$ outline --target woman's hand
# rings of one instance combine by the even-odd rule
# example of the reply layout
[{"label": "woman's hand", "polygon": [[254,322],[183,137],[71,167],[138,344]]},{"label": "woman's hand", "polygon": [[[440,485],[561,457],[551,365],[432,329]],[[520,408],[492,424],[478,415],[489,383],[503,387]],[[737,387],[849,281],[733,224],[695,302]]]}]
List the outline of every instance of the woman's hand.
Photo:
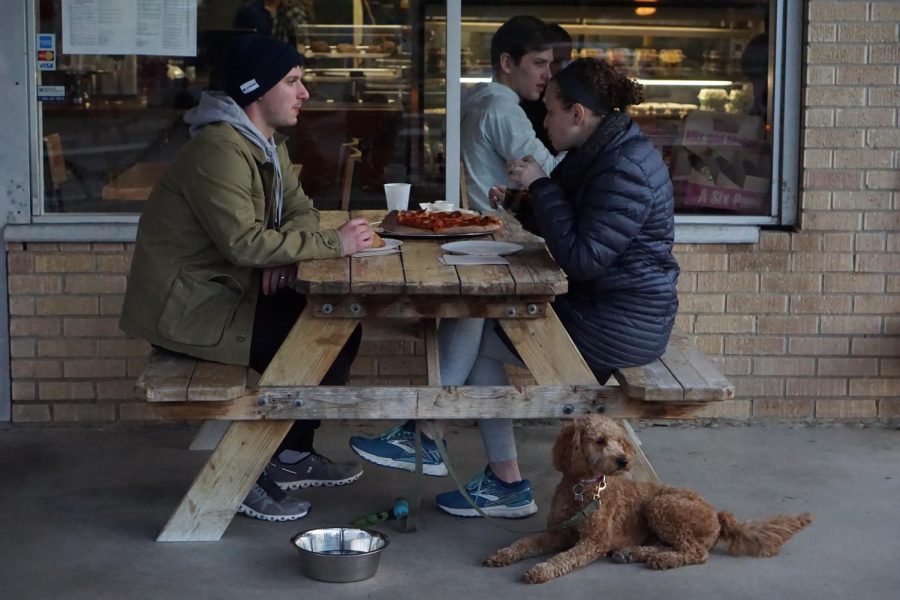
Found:
[{"label": "woman's hand", "polygon": [[492,186],[489,190],[488,196],[490,205],[493,208],[502,208],[506,192],[506,186]]},{"label": "woman's hand", "polygon": [[296,278],[297,268],[295,264],[281,266],[264,268],[262,275],[262,293],[267,296],[278,292],[292,284]]},{"label": "woman's hand", "polygon": [[365,218],[355,218],[349,220],[338,229],[338,231],[342,240],[344,255],[351,255],[365,249],[371,248],[373,244],[374,232]]},{"label": "woman's hand", "polygon": [[536,180],[547,176],[539,164],[530,154],[520,159],[516,160],[512,160],[507,163],[507,171],[509,175],[509,182],[518,184],[524,189],[528,189],[531,184]]}]

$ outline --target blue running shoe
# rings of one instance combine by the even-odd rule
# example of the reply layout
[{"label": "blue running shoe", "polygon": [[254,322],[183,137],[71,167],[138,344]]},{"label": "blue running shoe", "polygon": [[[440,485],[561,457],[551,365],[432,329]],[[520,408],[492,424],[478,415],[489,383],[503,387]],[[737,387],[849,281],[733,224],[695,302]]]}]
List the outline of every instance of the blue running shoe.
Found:
[{"label": "blue running shoe", "polygon": [[[376,438],[368,438],[357,436],[351,438],[349,444],[353,451],[366,460],[378,465],[414,472],[416,460],[415,451],[415,421],[409,421],[403,425],[396,427]],[[435,476],[446,476],[448,472],[434,441],[423,435],[421,442],[423,470],[424,474]]]},{"label": "blue running shoe", "polygon": [[[483,472],[466,484],[466,492],[479,508],[490,517],[509,518],[522,518],[536,513],[538,508],[533,498],[532,488],[529,480],[525,479],[513,484],[508,484],[498,479],[488,465]],[[439,494],[436,498],[439,508],[452,515],[464,517],[478,517],[483,516],[474,509],[458,490]]]}]

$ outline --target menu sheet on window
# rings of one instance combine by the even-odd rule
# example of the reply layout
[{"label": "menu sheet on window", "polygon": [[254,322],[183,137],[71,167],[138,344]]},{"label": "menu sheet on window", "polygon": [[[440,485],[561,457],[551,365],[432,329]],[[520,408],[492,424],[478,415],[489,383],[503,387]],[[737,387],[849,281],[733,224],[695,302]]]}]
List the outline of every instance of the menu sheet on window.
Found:
[{"label": "menu sheet on window", "polygon": [[108,55],[125,54],[174,56],[196,56],[197,46],[197,0],[62,0],[62,45],[64,54],[104,54]]}]

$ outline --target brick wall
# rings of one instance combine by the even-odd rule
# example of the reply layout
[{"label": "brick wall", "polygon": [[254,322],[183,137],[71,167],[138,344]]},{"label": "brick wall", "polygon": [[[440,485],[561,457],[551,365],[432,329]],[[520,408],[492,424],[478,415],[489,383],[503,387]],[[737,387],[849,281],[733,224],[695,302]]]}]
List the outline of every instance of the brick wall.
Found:
[{"label": "brick wall", "polygon": [[[717,362],[736,385],[737,399],[708,407],[703,416],[735,418],[884,420],[900,418],[900,147],[898,70],[900,5],[897,1],[810,0],[805,76],[801,224],[796,232],[764,231],[758,245],[679,245],[676,250],[683,272],[680,283],[681,309],[677,325]],[[8,244],[13,421],[105,421],[147,418],[143,405],[131,400],[133,381],[145,363],[147,345],[123,336],[117,326],[131,246],[120,244],[28,244]],[[353,383],[419,384],[425,379],[421,342],[405,341],[365,341],[353,371]]]}]

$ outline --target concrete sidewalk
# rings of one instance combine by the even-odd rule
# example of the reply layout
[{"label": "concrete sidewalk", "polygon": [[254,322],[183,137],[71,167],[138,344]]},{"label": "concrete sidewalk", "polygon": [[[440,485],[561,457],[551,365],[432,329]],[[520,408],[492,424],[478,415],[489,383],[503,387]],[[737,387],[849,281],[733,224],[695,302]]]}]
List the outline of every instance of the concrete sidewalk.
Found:
[{"label": "concrete sidewalk", "polygon": [[[598,562],[547,584],[532,587],[521,582],[521,575],[537,558],[498,571],[480,566],[485,555],[518,537],[479,520],[456,519],[437,512],[430,497],[453,486],[449,479],[427,478],[423,531],[399,534],[391,525],[379,527],[392,538],[375,579],[351,584],[326,584],[303,578],[288,539],[299,530],[345,523],[361,515],[389,507],[396,495],[410,495],[410,475],[369,465],[361,481],[348,488],[307,490],[301,495],[314,503],[309,517],[293,523],[265,523],[238,516],[218,543],[155,543],[155,537],[208,455],[187,450],[195,428],[167,426],[54,429],[11,427],[0,432],[0,597],[15,600],[37,598],[90,599],[373,598],[391,600],[421,598],[591,598],[864,599],[897,598],[900,578],[900,431],[891,428],[842,426],[677,426],[637,428],[645,450],[664,482],[698,490],[718,508],[731,510],[743,520],[781,512],[815,512],[816,522],[787,544],[781,555],[770,559],[734,558],[717,549],[707,564],[658,573],[639,566]],[[525,425],[517,430],[522,464],[534,484],[541,511],[537,517],[503,524],[522,529],[540,529],[557,476],[550,465],[550,448],[558,429],[557,425]],[[318,450],[338,460],[353,456],[345,442],[350,435],[375,433],[385,423],[325,424],[318,437]],[[457,470],[467,476],[483,467],[478,433],[473,427],[452,428],[448,439]]]}]

